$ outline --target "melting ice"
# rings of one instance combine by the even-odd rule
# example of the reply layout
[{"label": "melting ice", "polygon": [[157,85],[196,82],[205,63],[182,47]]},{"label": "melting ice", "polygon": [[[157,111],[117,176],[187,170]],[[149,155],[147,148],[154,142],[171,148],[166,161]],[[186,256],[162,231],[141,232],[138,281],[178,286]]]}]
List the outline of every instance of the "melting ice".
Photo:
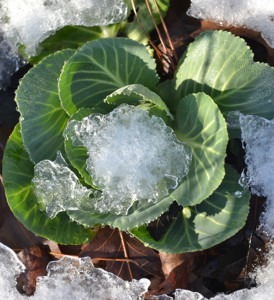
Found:
[{"label": "melting ice", "polygon": [[87,169],[93,179],[94,184],[102,190],[102,197],[98,201],[97,210],[103,213],[110,212],[114,214],[126,214],[135,201],[139,201],[139,205],[145,205],[148,201],[155,202],[169,194],[187,174],[191,159],[191,150],[189,146],[178,141],[172,129],[166,125],[161,118],[154,116],[149,116],[149,113],[133,106],[122,105],[107,115],[94,114],[79,121],[71,120],[65,132],[65,138],[71,138],[74,145],[82,145],[88,149]]},{"label": "melting ice", "polygon": [[221,24],[240,26],[246,27],[261,32],[262,36],[271,47],[274,47],[274,0],[200,0],[191,0],[191,6],[187,13],[196,18],[208,20],[212,20]]},{"label": "melting ice", "polygon": [[100,26],[120,22],[127,17],[127,6],[123,0],[35,0],[0,0],[0,26],[1,30],[0,35],[0,88],[3,88],[8,83],[9,75],[16,71],[17,67],[21,65],[21,60],[18,54],[18,48],[21,44],[25,46],[25,53],[30,57],[35,55],[38,49],[39,43],[59,29],[67,25]]},{"label": "melting ice", "polygon": [[67,164],[61,154],[62,153],[58,153],[56,161],[44,160],[38,163],[34,168],[33,189],[40,205],[41,209],[45,210],[47,214],[50,218],[54,218],[59,212],[63,211],[84,209],[85,210],[89,210],[93,208],[91,200],[92,191],[83,186],[75,174],[68,168]]},{"label": "melting ice", "polygon": [[134,280],[131,282],[124,281],[115,275],[104,270],[94,267],[89,257],[77,259],[69,257],[64,257],[58,261],[49,263],[47,269],[49,275],[42,277],[38,277],[36,290],[34,296],[29,297],[19,294],[16,288],[16,277],[23,271],[24,267],[17,257],[15,253],[7,247],[0,243],[0,299],[21,300],[31,299],[36,300],[59,299],[76,300],[76,299],[99,300],[141,300],[151,282],[147,279]]}]

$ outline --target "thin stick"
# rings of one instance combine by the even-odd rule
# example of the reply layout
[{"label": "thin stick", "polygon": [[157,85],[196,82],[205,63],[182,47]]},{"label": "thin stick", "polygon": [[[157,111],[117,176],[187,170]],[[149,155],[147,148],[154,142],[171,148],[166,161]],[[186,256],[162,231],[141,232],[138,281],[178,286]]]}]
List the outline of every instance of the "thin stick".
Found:
[{"label": "thin stick", "polygon": [[[124,239],[123,234],[119,229],[119,233],[121,241],[124,254],[125,258],[127,259],[129,258],[127,250]],[[128,269],[131,279],[133,279],[133,274],[130,266],[130,262],[128,260],[127,263]]]},{"label": "thin stick", "polygon": [[167,49],[163,40],[162,36],[155,20],[153,14],[149,3],[148,0],[145,0],[146,4],[147,7],[149,12],[155,28],[159,37],[161,43],[165,53],[167,53]]},{"label": "thin stick", "polygon": [[146,36],[148,38],[149,42],[155,51],[157,55],[159,58],[160,60],[161,54],[161,53],[158,48],[151,40],[149,36],[146,32],[140,21],[139,16],[138,18],[138,13],[136,9],[136,6],[134,0],[131,0],[133,12],[134,12],[136,19],[141,29]]},{"label": "thin stick", "polygon": [[154,0],[155,5],[157,9],[158,13],[160,17],[161,22],[163,27],[169,43],[169,45],[172,51],[176,62],[178,62],[178,57],[172,42],[165,22],[158,5],[156,0]]},{"label": "thin stick", "polygon": [[[140,266],[140,264],[136,261],[131,259],[125,258],[118,258],[100,257],[94,257],[96,258],[91,258],[93,262],[94,261],[107,261],[124,262],[129,262],[133,263],[138,266]],[[49,252],[49,254],[53,255],[53,256],[62,258],[64,256],[68,256],[76,258],[79,258],[79,256],[75,255],[69,255],[61,253]]]}]

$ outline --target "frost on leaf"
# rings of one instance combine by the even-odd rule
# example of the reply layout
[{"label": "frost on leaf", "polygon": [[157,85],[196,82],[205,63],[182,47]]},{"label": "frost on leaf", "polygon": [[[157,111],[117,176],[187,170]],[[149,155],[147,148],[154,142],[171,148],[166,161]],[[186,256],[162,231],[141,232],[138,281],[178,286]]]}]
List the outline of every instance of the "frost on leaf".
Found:
[{"label": "frost on leaf", "polygon": [[273,182],[274,174],[274,134],[273,136],[274,128],[274,120],[270,121],[264,118],[258,116],[246,115],[248,116],[240,115],[240,122],[242,133],[242,138],[246,152],[245,160],[247,165],[247,176],[248,180],[247,182],[251,187],[252,192],[267,197],[266,210],[263,214],[261,220],[262,226],[274,237],[274,186]]},{"label": "frost on leaf", "polygon": [[59,212],[63,211],[85,209],[92,209],[92,203],[90,199],[92,199],[92,191],[81,185],[80,181],[77,177],[68,167],[60,152],[58,153],[56,161],[44,160],[38,163],[34,168],[33,189],[35,194],[42,209],[45,210],[47,214],[50,218],[54,218]]},{"label": "frost on leaf", "polygon": [[149,202],[154,203],[169,195],[170,191],[175,189],[188,172],[192,155],[190,147],[178,141],[172,129],[166,125],[161,118],[149,115],[149,113],[136,107],[124,104],[115,109],[107,115],[93,114],[81,121],[71,120],[65,131],[65,139],[71,139],[75,146],[83,145],[88,151],[87,169],[93,179],[93,183],[102,190],[102,195],[97,204],[96,208],[100,213],[127,214],[131,206],[137,201],[139,206],[144,206]]}]

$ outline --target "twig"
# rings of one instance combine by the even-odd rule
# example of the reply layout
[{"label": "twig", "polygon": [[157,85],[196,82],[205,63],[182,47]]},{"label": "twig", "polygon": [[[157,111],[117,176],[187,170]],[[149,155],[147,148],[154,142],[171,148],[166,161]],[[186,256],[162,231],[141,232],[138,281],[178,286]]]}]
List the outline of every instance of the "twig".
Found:
[{"label": "twig", "polygon": [[[127,250],[124,239],[123,234],[119,229],[119,233],[120,237],[123,250],[125,258],[127,259],[129,258]],[[130,262],[129,261],[125,262],[127,263],[128,269],[131,279],[132,281],[133,277],[133,274],[130,266]]]}]

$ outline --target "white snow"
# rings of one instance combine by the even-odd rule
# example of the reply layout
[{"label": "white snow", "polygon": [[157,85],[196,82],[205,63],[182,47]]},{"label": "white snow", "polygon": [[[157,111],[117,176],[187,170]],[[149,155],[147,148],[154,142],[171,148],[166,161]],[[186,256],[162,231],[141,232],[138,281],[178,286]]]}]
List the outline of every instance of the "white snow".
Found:
[{"label": "white snow", "polygon": [[24,44],[26,56],[30,57],[36,55],[39,48],[39,43],[59,29],[67,25],[99,26],[121,22],[127,17],[127,6],[123,0],[29,0],[0,0],[0,89],[5,87],[8,83],[10,75],[15,72],[22,62],[18,54],[18,47]]},{"label": "white snow", "polygon": [[95,300],[141,300],[146,292],[150,284],[148,279],[133,280],[132,282],[125,281],[113,274],[94,267],[89,257],[76,259],[77,258],[64,257],[58,261],[49,263],[47,268],[48,272],[48,276],[39,277],[37,281],[37,286],[34,296],[29,297],[19,294],[16,288],[16,277],[23,271],[24,267],[12,250],[0,243],[0,299],[19,300],[24,299],[36,300],[59,299],[74,300],[78,299]]},{"label": "white snow", "polygon": [[135,107],[124,104],[115,109],[107,115],[93,114],[80,121],[71,120],[65,131],[65,138],[71,138],[74,145],[82,145],[88,149],[87,169],[93,179],[93,183],[102,190],[102,198],[98,200],[97,211],[105,213],[110,212],[114,214],[126,214],[136,200],[140,206],[149,202],[156,202],[169,194],[185,176],[188,172],[191,159],[191,151],[190,147],[178,141],[172,129],[166,125],[160,117],[150,116],[148,112]]},{"label": "white snow", "polygon": [[24,271],[25,267],[23,265],[19,260],[14,252],[10,249],[4,245],[0,243],[0,299],[20,300],[22,297],[18,292],[16,288],[16,283],[17,285],[16,279],[20,273]]},{"label": "white snow", "polygon": [[261,32],[262,36],[271,47],[274,47],[274,0],[199,0],[191,0],[191,6],[187,13],[196,18],[214,21],[222,25],[230,25],[241,26]]},{"label": "white snow", "polygon": [[105,25],[119,22],[125,19],[127,15],[127,7],[123,0],[38,0],[0,0],[1,11],[1,27],[9,41],[14,45],[22,44],[26,47],[25,51],[28,56],[32,56],[36,54],[37,47],[40,42],[60,28],[66,25],[73,25],[94,26]]},{"label": "white snow", "polygon": [[245,159],[247,166],[247,182],[253,193],[267,197],[265,212],[261,215],[261,225],[267,232],[270,236],[274,237],[274,162],[274,120],[269,121],[263,117],[247,115],[248,116],[240,115],[240,124],[242,132],[242,139],[245,145],[246,156]]},{"label": "white snow", "polygon": [[78,299],[103,300],[134,300],[143,299],[142,295],[146,292],[150,284],[149,279],[134,280],[130,282],[125,281],[113,274],[99,268],[94,267],[89,257],[76,259],[68,257],[64,257],[57,262],[50,262],[47,268],[48,270],[48,276],[40,277],[37,283],[34,299],[63,299],[74,300]]}]

